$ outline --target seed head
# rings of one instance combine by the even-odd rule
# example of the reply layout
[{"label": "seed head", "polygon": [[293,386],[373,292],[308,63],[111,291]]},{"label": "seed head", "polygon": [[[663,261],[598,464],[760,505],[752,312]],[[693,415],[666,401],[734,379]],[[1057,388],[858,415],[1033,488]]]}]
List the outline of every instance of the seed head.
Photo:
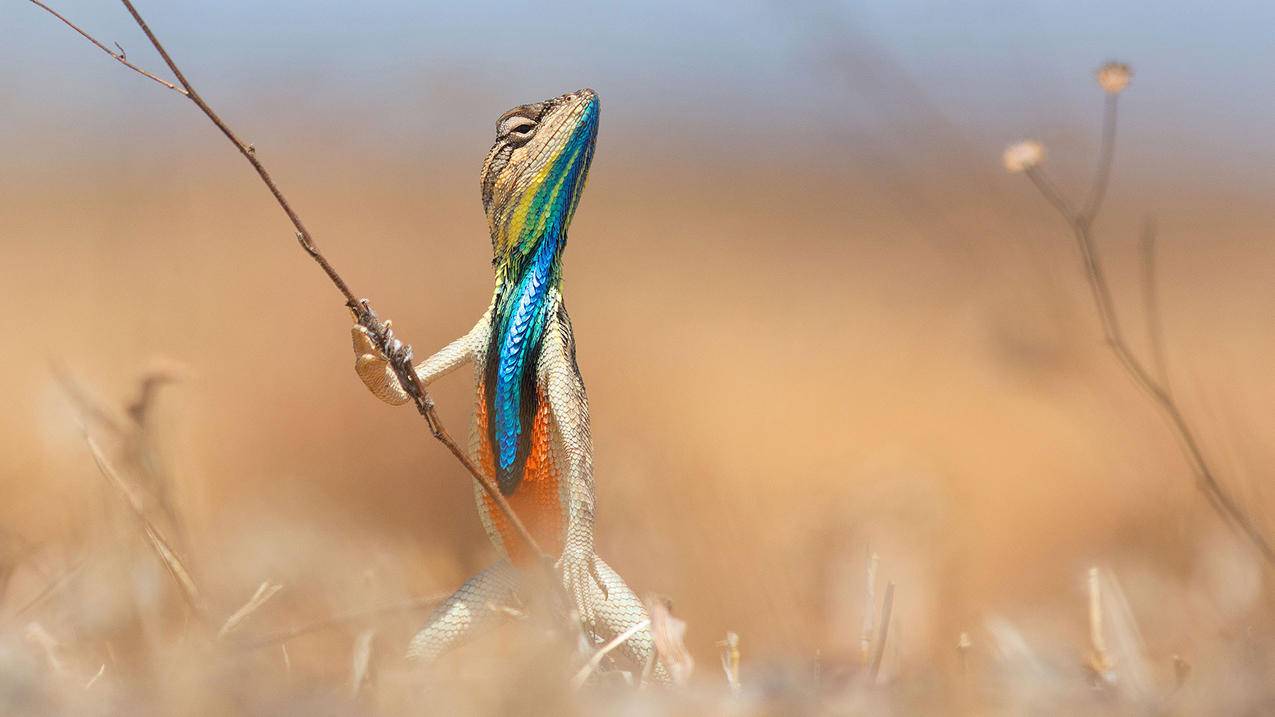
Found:
[{"label": "seed head", "polygon": [[1112,61],[1099,68],[1096,73],[1096,78],[1101,88],[1109,94],[1118,94],[1128,87],[1132,77],[1132,71],[1128,64]]},{"label": "seed head", "polygon": [[1040,142],[1033,140],[1023,140],[1007,147],[1002,157],[1004,167],[1008,173],[1020,173],[1031,169],[1043,163],[1045,156],[1044,146]]}]

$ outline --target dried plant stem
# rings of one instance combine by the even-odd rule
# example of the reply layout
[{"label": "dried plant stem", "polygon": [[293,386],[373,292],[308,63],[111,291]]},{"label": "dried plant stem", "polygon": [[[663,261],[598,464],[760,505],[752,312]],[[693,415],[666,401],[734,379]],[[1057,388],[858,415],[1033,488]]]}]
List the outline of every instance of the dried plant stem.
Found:
[{"label": "dried plant stem", "polygon": [[252,166],[294,227],[297,240],[310,257],[315,261],[346,300],[346,305],[389,359],[394,371],[435,438],[444,444],[498,506],[530,549],[548,566],[553,559],[546,554],[513,510],[494,482],[485,475],[446,430],[437,414],[432,400],[411,365],[412,349],[398,340],[366,301],[358,299],[341,276],[317,247],[311,235],[262,162],[257,158],[255,147],[243,141],[198,93],[142,17],[130,0],[120,0],[178,82],[174,84],[160,78],[128,61],[122,50],[117,53],[39,0],[30,0],[33,4],[48,12],[125,66],[181,94],[194,103]]},{"label": "dried plant stem", "polygon": [[875,684],[877,680],[884,655],[892,613],[895,589],[895,584],[889,581],[886,587],[881,614],[879,636],[875,648],[869,671],[869,684]]},{"label": "dried plant stem", "polygon": [[114,59],[135,72],[169,89],[184,95],[189,95],[186,90],[128,61],[123,48],[116,44],[117,51],[111,49],[76,25],[67,18],[39,0],[31,0],[31,2],[51,14]]},{"label": "dried plant stem", "polygon": [[738,634],[732,631],[728,631],[724,640],[717,643],[721,648],[721,664],[732,694],[738,694],[742,688],[740,677],[741,654],[739,646],[740,642]]},{"label": "dried plant stem", "polygon": [[572,681],[573,687],[578,688],[584,684],[588,678],[600,665],[603,659],[610,653],[639,632],[651,626],[651,618],[646,618],[636,623],[623,632],[617,635],[592,655],[587,663],[577,672]]},{"label": "dried plant stem", "polygon": [[1141,284],[1143,295],[1143,307],[1155,373],[1160,385],[1166,393],[1172,393],[1172,387],[1170,382],[1164,345],[1163,330],[1160,308],[1157,273],[1156,254],[1157,231],[1154,220],[1149,218],[1145,221],[1139,241],[1142,271]]},{"label": "dried plant stem", "polygon": [[1105,199],[1113,163],[1118,114],[1118,94],[1105,94],[1103,130],[1098,163],[1089,199],[1082,215],[1090,221],[1097,215]]},{"label": "dried plant stem", "polygon": [[69,583],[80,574],[89,561],[88,556],[80,556],[73,564],[48,583],[30,600],[12,613],[7,622],[16,621],[45,602]]},{"label": "dried plant stem", "polygon": [[1234,497],[1222,486],[1205,455],[1195,432],[1171,393],[1133,352],[1121,328],[1104,269],[1091,233],[1092,225],[1103,198],[1114,155],[1117,95],[1107,95],[1103,143],[1099,168],[1090,200],[1083,211],[1074,210],[1044,173],[1039,165],[1027,168],[1025,173],[1044,197],[1055,207],[1071,229],[1082,257],[1086,277],[1108,346],[1132,380],[1148,397],[1170,424],[1201,489],[1214,509],[1227,521],[1242,532],[1269,564],[1275,565],[1275,550]]},{"label": "dried plant stem", "polygon": [[217,635],[218,639],[224,639],[230,634],[235,631],[254,613],[274,596],[284,586],[265,581],[258,588],[252,597],[240,608],[228,618],[223,624]]},{"label": "dried plant stem", "polygon": [[299,627],[243,642],[240,646],[246,649],[254,649],[286,643],[301,636],[352,623],[366,621],[385,616],[433,607],[445,599],[445,596],[428,596],[380,607],[350,612],[309,623]]},{"label": "dried plant stem", "polygon": [[872,552],[868,559],[866,569],[864,612],[860,636],[860,657],[863,663],[867,664],[871,655],[872,641],[875,630],[875,589],[879,558],[876,552]]},{"label": "dried plant stem", "polygon": [[208,610],[200,592],[185,565],[168,540],[147,515],[142,501],[113,468],[93,439],[86,434],[85,438],[99,470],[132,511],[152,549],[170,574],[183,597],[197,618],[206,625],[210,624]]},{"label": "dried plant stem", "polygon": [[1091,666],[1098,675],[1106,679],[1114,664],[1106,644],[1103,616],[1103,604],[1099,568],[1090,566],[1087,575],[1088,610],[1091,648],[1092,647]]}]

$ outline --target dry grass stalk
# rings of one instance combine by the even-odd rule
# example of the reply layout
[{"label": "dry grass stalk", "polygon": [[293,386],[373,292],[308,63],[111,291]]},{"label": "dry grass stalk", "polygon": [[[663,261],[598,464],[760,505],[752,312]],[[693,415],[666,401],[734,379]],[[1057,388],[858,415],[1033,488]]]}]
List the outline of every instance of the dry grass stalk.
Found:
[{"label": "dry grass stalk", "polygon": [[175,582],[188,605],[201,622],[208,624],[208,611],[200,591],[185,564],[166,538],[147,515],[143,500],[119,475],[108,461],[95,441],[86,433],[85,438],[99,470],[132,511],[147,539],[148,543]]},{"label": "dry grass stalk", "polygon": [[1173,657],[1173,662],[1175,682],[1175,689],[1179,689],[1183,687],[1190,675],[1192,667],[1190,663],[1180,655],[1175,654]]},{"label": "dry grass stalk", "polygon": [[85,683],[84,687],[85,691],[91,689],[100,679],[104,675],[106,667],[106,663],[102,663],[98,671]]},{"label": "dry grass stalk", "polygon": [[88,561],[87,557],[81,556],[69,567],[61,573],[52,581],[48,583],[30,600],[15,611],[9,619],[15,620],[36,609],[62,589],[81,573]]},{"label": "dry grass stalk", "polygon": [[724,640],[717,643],[721,648],[721,662],[731,693],[739,693],[742,686],[740,680],[740,667],[741,657],[739,647],[739,635],[734,632],[727,632]]},{"label": "dry grass stalk", "polygon": [[599,666],[606,656],[641,631],[651,626],[651,620],[647,618],[634,624],[597,650],[573,677],[571,683],[573,688],[579,689]]},{"label": "dry grass stalk", "polygon": [[1087,573],[1088,615],[1091,651],[1087,664],[1097,677],[1112,685],[1116,680],[1113,661],[1107,648],[1103,624],[1103,603],[1099,571],[1097,567],[1090,567]]},{"label": "dry grass stalk", "polygon": [[360,632],[355,641],[353,649],[350,694],[352,699],[357,698],[370,675],[370,668],[375,636],[375,630],[370,628]]},{"label": "dry grass stalk", "polygon": [[892,615],[895,587],[894,582],[888,582],[886,588],[881,614],[880,629],[880,634],[875,647],[868,676],[870,684],[875,684],[877,680],[883,659]]},{"label": "dry grass stalk", "polygon": [[447,596],[434,595],[369,609],[354,611],[322,619],[293,628],[243,642],[241,646],[245,649],[255,649],[278,644],[283,645],[292,640],[305,635],[353,623],[371,620],[381,617],[418,610],[431,609],[444,600]]},{"label": "dry grass stalk", "polygon": [[864,612],[863,620],[859,643],[861,662],[866,665],[870,659],[872,643],[875,632],[875,615],[876,607],[875,588],[879,562],[879,555],[873,551],[868,558],[866,569]]},{"label": "dry grass stalk", "polygon": [[239,628],[252,614],[267,602],[284,586],[280,584],[273,584],[269,581],[264,581],[248,601],[225,621],[218,633],[218,639],[222,639]]},{"label": "dry grass stalk", "polygon": [[956,646],[959,659],[960,667],[962,674],[966,674],[968,670],[968,655],[969,651],[972,646],[972,641],[968,632],[963,631],[959,634]]},{"label": "dry grass stalk", "polygon": [[25,632],[25,640],[39,649],[44,656],[48,666],[54,673],[61,674],[65,672],[65,664],[60,655],[62,644],[54,637],[38,622],[32,622],[27,625]]}]

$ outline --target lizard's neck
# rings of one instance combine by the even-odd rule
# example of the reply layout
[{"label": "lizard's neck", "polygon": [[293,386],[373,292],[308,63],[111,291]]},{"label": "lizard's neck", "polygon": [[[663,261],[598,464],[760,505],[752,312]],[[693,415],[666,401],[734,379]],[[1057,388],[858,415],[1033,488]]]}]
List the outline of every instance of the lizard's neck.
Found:
[{"label": "lizard's neck", "polygon": [[565,235],[557,233],[543,237],[524,255],[506,258],[496,264],[492,311],[494,327],[501,327],[517,316],[526,316],[530,310],[543,308],[551,290],[559,290],[562,282],[562,256],[566,241]]},{"label": "lizard's neck", "polygon": [[503,491],[510,494],[519,484],[530,440],[529,420],[540,400],[535,379],[537,366],[554,296],[561,285],[561,256],[566,237],[557,234],[542,237],[520,266],[498,266],[492,310],[492,329],[484,381],[486,406],[497,481]]}]

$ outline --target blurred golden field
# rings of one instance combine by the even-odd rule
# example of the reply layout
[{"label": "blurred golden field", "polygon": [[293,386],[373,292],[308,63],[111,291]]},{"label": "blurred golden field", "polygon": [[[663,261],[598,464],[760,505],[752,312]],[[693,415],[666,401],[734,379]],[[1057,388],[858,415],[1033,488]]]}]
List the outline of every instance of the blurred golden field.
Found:
[{"label": "blurred golden field", "polygon": [[[148,407],[142,446],[93,424],[90,433],[121,472],[168,496],[167,525],[219,625],[267,582],[283,587],[234,631],[244,643],[338,616],[447,592],[495,558],[476,518],[468,478],[411,411],[373,401],[354,375],[343,301],[297,247],[284,217],[232,148],[184,100],[129,74],[30,7],[23,23],[47,33],[20,60],[89,95],[20,88],[0,104],[15,129],[0,180],[0,281],[9,299],[0,327],[0,704],[6,714],[1075,714],[1079,713],[1264,714],[1272,708],[1272,605],[1267,566],[1208,506],[1167,427],[1105,349],[1076,252],[1063,225],[1025,181],[1000,170],[999,150],[1020,135],[1044,133],[1050,170],[1069,194],[1082,194],[1094,160],[1101,96],[1084,65],[1056,68],[1073,94],[1031,112],[1012,134],[992,136],[903,83],[875,88],[860,100],[885,106],[875,133],[821,126],[805,135],[688,111],[685,125],[651,118],[642,96],[579,73],[531,91],[503,78],[425,75],[389,120],[365,108],[361,75],[328,69],[251,84],[223,68],[204,93],[258,150],[341,273],[424,355],[470,328],[490,298],[489,250],[476,177],[493,120],[507,107],[591,83],[602,94],[603,116],[596,162],[569,240],[565,287],[590,400],[599,496],[599,551],[638,592],[669,597],[697,664],[691,684],[678,690],[633,690],[612,679],[571,692],[572,656],[535,621],[516,621],[421,673],[400,658],[424,611],[369,615],[257,649],[225,646],[196,625],[118,492],[99,473],[57,369],[121,415],[146,375],[173,375]],[[1137,110],[1144,72],[1128,92],[1111,195],[1097,231],[1120,312],[1136,348],[1146,351],[1137,234],[1147,214],[1159,224],[1158,281],[1172,386],[1224,481],[1271,536],[1275,350],[1271,180],[1173,139],[1210,137]],[[896,594],[879,676],[867,685],[860,632],[891,581]],[[1093,674],[1089,568],[1098,567],[1114,681]],[[464,374],[434,387],[447,426],[463,436],[471,397]],[[730,694],[718,659],[727,631],[740,635],[742,692]],[[154,21],[181,61],[183,13],[156,10]],[[864,602],[871,554],[878,555],[875,606]],[[883,83],[903,72],[887,63],[870,69]],[[350,677],[361,651],[368,657],[365,680]],[[317,112],[332,92],[350,100]]]}]

